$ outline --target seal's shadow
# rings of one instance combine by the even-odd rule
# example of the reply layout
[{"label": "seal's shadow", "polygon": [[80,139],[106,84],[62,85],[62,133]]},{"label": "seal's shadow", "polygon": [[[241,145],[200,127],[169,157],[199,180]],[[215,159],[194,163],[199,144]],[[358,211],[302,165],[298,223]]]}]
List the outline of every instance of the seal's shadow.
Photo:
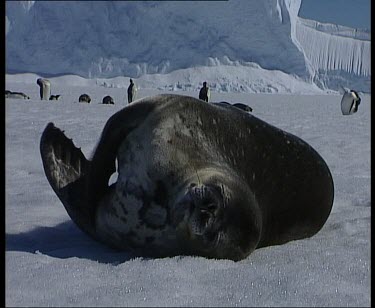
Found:
[{"label": "seal's shadow", "polygon": [[37,227],[29,231],[16,234],[6,234],[6,251],[19,251],[44,254],[49,256],[63,259],[73,257],[88,259],[104,263],[112,263],[116,264],[124,262],[136,257],[130,252],[119,252],[105,246],[89,237],[77,228],[75,224],[71,221],[67,221],[52,227]]}]

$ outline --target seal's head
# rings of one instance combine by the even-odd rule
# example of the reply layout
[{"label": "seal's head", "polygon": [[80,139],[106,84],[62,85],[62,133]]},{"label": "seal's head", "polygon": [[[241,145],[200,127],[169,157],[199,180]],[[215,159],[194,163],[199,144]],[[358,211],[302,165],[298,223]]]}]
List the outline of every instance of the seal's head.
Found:
[{"label": "seal's head", "polygon": [[199,184],[192,182],[187,187],[186,192],[178,202],[174,209],[178,209],[175,213],[181,216],[175,216],[175,221],[179,221],[177,229],[183,241],[184,248],[188,254],[200,255],[211,258],[220,258],[231,259],[237,261],[242,259],[249,255],[257,246],[260,239],[261,229],[261,221],[260,212],[256,201],[253,195],[245,185],[240,183],[237,178],[235,181],[232,176],[222,174],[211,176]]}]

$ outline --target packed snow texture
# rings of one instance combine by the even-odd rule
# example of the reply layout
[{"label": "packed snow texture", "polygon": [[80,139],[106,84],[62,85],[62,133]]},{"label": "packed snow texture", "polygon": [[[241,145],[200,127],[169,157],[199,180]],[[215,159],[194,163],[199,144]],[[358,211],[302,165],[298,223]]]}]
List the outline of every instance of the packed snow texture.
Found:
[{"label": "packed snow texture", "polygon": [[[6,65],[8,73],[32,72],[47,76],[67,74],[72,74],[93,78],[109,78],[121,76],[138,78],[147,74],[165,74],[178,70],[199,67],[215,68],[222,66],[248,67],[254,65],[266,70],[292,75],[310,83],[316,83],[320,88],[338,90],[339,85],[370,93],[370,73],[369,41],[365,44],[363,52],[357,50],[362,46],[357,37],[349,35],[345,40],[331,32],[328,41],[326,36],[301,22],[298,16],[301,0],[255,0],[247,1],[231,0],[227,1],[72,1],[38,1],[6,1]],[[247,85],[250,82],[246,79],[238,82],[237,92],[258,92]],[[219,78],[232,80],[235,76],[230,72],[219,68]],[[221,87],[232,88],[225,81]],[[315,42],[312,49],[307,42]],[[348,55],[343,54],[345,50],[350,51]]]},{"label": "packed snow texture", "polygon": [[[39,149],[40,136],[47,123],[53,121],[89,158],[109,117],[125,106],[126,89],[119,87],[104,87],[95,80],[86,80],[77,76],[64,76],[52,80],[52,94],[62,94],[59,101],[39,101],[39,88],[33,75],[6,76],[6,89],[23,92],[30,96],[30,100],[6,99],[5,107],[6,133],[6,259],[5,276],[6,306],[217,306],[318,306],[370,306],[371,265],[370,256],[371,181],[370,162],[370,95],[362,95],[362,101],[357,113],[343,117],[340,107],[341,95],[334,94],[294,95],[212,92],[212,101],[241,102],[253,107],[253,115],[302,138],[317,150],[327,163],[332,173],[335,187],[335,197],[332,211],[322,230],[311,238],[290,242],[283,245],[258,249],[243,261],[215,260],[189,256],[157,259],[134,258],[127,252],[116,252],[91,239],[78,229],[70,219],[61,203],[47,181],[42,165]],[[168,89],[161,90],[139,89],[138,98],[158,93],[167,93]],[[92,104],[76,103],[81,93],[88,93],[92,99]],[[115,99],[115,105],[101,105],[101,99],[109,94]],[[176,89],[177,93],[198,97],[197,91],[186,92]],[[297,91],[303,92],[299,84],[294,84]],[[102,79],[101,84],[114,82]]]}]

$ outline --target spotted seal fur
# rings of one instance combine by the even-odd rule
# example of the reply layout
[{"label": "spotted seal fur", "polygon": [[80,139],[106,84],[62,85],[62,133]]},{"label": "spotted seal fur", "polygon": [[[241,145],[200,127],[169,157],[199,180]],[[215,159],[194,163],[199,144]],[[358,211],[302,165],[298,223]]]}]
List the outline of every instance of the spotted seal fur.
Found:
[{"label": "spotted seal fur", "polygon": [[[242,110],[225,104],[210,104],[189,96],[165,94],[142,99],[115,113],[107,122],[91,159],[86,159],[84,155],[63,132],[52,123],[48,124],[41,137],[40,147],[43,164],[47,179],[65,207],[72,220],[85,232],[95,239],[119,250],[133,250],[141,255],[159,257],[179,255],[196,255],[212,258],[224,258],[236,261],[248,257],[256,248],[284,243],[313,236],[322,228],[331,211],[334,194],[333,180],[329,168],[323,159],[309,144],[297,137],[273,126]],[[108,186],[109,177],[117,171],[118,175],[116,182]]]}]

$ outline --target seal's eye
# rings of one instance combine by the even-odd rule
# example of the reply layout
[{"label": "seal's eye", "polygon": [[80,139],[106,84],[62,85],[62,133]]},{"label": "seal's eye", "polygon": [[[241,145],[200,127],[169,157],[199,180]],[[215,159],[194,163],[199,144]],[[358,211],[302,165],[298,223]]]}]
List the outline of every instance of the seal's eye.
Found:
[{"label": "seal's eye", "polygon": [[215,236],[217,229],[220,224],[218,223],[222,206],[222,197],[220,188],[213,185],[207,184],[209,185],[195,186],[190,186],[189,194],[190,208],[189,206],[190,216],[190,226],[192,234],[202,236],[202,239],[206,238],[206,234],[211,233],[215,233],[212,237],[211,235],[210,238]]}]

